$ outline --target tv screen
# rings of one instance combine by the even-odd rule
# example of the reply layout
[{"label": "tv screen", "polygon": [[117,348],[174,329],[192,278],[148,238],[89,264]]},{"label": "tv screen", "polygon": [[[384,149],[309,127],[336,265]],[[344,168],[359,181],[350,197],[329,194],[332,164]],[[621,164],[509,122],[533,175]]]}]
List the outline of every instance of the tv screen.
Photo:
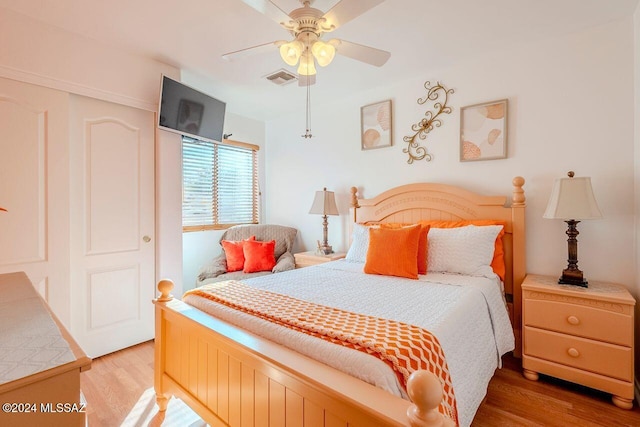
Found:
[{"label": "tv screen", "polygon": [[158,120],[159,128],[198,139],[203,139],[221,142],[223,135],[223,128],[226,104],[219,100],[163,75],[162,81]]}]

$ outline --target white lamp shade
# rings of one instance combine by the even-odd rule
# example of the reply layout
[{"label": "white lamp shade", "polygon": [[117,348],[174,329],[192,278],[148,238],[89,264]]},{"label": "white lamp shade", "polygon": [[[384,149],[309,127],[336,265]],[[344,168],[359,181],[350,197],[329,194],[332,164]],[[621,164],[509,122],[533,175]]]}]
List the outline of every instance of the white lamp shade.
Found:
[{"label": "white lamp shade", "polygon": [[316,74],[316,70],[314,62],[313,56],[307,52],[304,55],[300,57],[300,63],[298,69],[298,74],[307,76]]},{"label": "white lamp shade", "polygon": [[322,191],[317,191],[311,208],[309,212],[310,214],[331,215],[339,215],[339,213],[336,205],[334,192],[325,190],[326,188]]},{"label": "white lamp shade", "polygon": [[302,54],[303,49],[303,45],[300,41],[294,40],[294,41],[280,45],[280,53],[282,58],[288,65],[292,66],[296,65],[298,61]]},{"label": "white lamp shade", "polygon": [[582,220],[603,218],[595,199],[589,177],[573,177],[556,179],[546,210],[543,216],[544,218],[570,220]]},{"label": "white lamp shade", "polygon": [[317,61],[319,65],[323,67],[329,65],[332,61],[335,55],[336,50],[335,47],[330,44],[317,40],[313,45],[311,50],[313,55]]}]

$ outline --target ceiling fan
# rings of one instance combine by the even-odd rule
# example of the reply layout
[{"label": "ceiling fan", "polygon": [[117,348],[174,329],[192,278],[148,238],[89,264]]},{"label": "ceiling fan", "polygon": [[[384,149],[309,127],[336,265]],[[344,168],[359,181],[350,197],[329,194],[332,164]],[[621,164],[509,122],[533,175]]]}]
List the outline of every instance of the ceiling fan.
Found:
[{"label": "ceiling fan", "polygon": [[326,13],[312,7],[313,0],[300,0],[303,6],[287,14],[271,1],[267,0],[241,0],[246,4],[278,23],[293,36],[293,41],[280,40],[223,54],[223,58],[228,60],[239,59],[252,54],[272,50],[274,46],[279,48],[282,59],[289,65],[294,66],[298,64],[298,75],[306,77],[304,85],[314,84],[316,71],[315,63],[321,66],[325,66],[331,63],[336,53],[363,62],[379,67],[385,64],[390,56],[390,52],[335,38],[325,41],[321,40],[323,34],[331,32],[384,1],[385,0],[340,0]]}]

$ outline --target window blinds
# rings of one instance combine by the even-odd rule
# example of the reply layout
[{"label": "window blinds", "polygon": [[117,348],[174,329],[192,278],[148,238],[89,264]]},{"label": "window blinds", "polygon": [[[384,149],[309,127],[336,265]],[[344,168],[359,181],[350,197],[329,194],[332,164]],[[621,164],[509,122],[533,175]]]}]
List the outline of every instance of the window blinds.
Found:
[{"label": "window blinds", "polygon": [[183,231],[225,228],[237,224],[258,223],[258,198],[257,153],[255,149],[196,140],[183,137]]}]

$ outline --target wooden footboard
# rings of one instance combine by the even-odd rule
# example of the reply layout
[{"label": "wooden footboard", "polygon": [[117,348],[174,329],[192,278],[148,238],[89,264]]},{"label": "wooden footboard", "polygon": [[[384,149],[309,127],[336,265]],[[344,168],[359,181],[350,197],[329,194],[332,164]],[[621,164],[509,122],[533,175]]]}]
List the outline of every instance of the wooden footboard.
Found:
[{"label": "wooden footboard", "polygon": [[170,296],[173,282],[164,279],[157,285],[161,295],[154,301],[156,314],[155,355],[155,389],[160,410],[165,410],[171,394],[183,400],[211,426],[370,426],[377,425],[422,427],[454,425],[436,411],[443,396],[440,380],[428,372],[420,370],[412,375],[407,385],[408,393],[414,404],[293,351],[214,318]]}]

